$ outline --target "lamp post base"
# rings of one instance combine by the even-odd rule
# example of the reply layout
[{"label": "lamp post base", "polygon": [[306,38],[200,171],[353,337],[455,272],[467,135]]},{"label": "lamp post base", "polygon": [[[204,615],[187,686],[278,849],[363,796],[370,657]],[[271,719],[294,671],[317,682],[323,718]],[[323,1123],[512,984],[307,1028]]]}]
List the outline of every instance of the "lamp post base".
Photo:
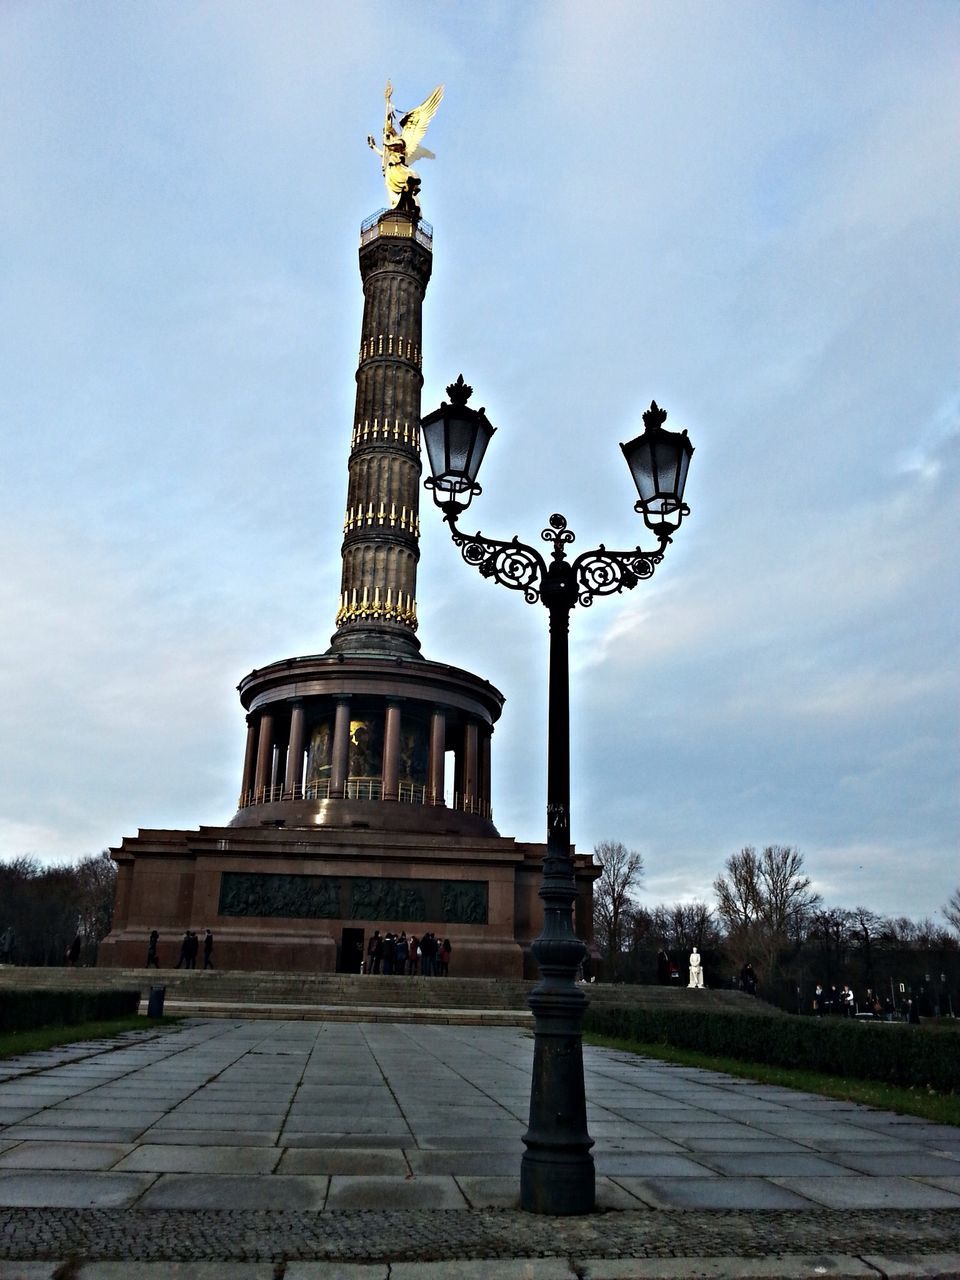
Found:
[{"label": "lamp post base", "polygon": [[[553,1215],[589,1214],[595,1207],[595,1168],[590,1150],[594,1143],[587,1130],[582,1048],[582,1022],[588,999],[575,983],[572,970],[561,974],[548,972],[528,1000],[536,1018],[529,1128],[523,1139],[526,1149],[521,1162],[521,1208],[528,1212]],[[568,943],[553,946],[579,955],[586,949],[572,935]],[[543,947],[542,939],[533,948]]]},{"label": "lamp post base", "polygon": [[556,1150],[541,1152],[528,1148],[521,1163],[521,1208],[526,1212],[557,1216],[572,1216],[592,1213],[595,1207],[595,1172],[593,1159],[589,1152],[565,1154]]}]

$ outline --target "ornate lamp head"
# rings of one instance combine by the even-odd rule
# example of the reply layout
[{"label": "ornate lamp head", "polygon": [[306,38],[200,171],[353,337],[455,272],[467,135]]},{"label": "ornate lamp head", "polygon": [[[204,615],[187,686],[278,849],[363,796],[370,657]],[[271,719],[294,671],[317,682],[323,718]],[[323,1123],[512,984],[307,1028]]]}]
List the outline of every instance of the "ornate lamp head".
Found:
[{"label": "ornate lamp head", "polygon": [[461,373],[456,382],[446,388],[451,403],[442,402],[440,407],[422,419],[421,427],[432,475],[425,481],[426,487],[432,491],[436,504],[447,513],[458,514],[468,507],[473,496],[482,492],[476,478],[487,446],[496,429],[486,418],[484,409],[474,410],[467,403],[473,389],[466,384]]},{"label": "ornate lamp head", "polygon": [[643,414],[644,432],[632,441],[621,446],[640,496],[634,510],[642,514],[646,525],[664,542],[680,524],[684,515],[689,514],[689,507],[683,503],[683,495],[689,464],[693,449],[685,431],[675,433],[662,427],[668,415],[653,400],[649,409]]}]

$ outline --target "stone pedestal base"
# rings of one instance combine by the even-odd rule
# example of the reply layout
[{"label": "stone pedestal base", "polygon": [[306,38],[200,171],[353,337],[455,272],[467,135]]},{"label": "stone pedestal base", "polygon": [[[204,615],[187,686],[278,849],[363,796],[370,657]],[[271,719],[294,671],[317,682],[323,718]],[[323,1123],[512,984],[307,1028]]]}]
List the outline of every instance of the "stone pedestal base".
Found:
[{"label": "stone pedestal base", "polygon": [[[374,931],[421,936],[428,931],[452,943],[451,976],[514,979],[535,976],[529,946],[542,927],[542,905],[539,896],[544,848],[501,837],[334,829],[328,827],[276,828],[203,827],[195,831],[143,831],[112,851],[119,868],[113,932],[101,944],[98,963],[106,967],[143,967],[150,930],[159,930],[158,962],[166,971],[176,965],[184,931],[214,932],[213,965],[218,969],[291,972],[357,972]],[[577,927],[589,941],[592,913],[592,885],[598,871],[588,856],[578,859]]]}]

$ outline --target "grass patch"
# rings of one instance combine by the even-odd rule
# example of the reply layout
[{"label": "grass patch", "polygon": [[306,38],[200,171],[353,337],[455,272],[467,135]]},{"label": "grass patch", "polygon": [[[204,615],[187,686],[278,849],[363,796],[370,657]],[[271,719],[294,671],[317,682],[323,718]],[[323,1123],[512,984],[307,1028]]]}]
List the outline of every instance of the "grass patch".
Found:
[{"label": "grass patch", "polygon": [[960,1097],[866,1080],[852,1080],[844,1077],[717,1056],[664,1044],[646,1043],[588,1033],[584,1033],[584,1042],[596,1046],[616,1049],[676,1064],[713,1070],[765,1084],[777,1085],[919,1117],[938,1123],[960,1126]]},{"label": "grass patch", "polygon": [[123,1018],[89,1022],[68,1026],[52,1026],[0,1033],[0,1060],[71,1043],[113,1036],[129,1030],[149,1031],[159,1026],[171,1026],[179,1022],[181,1018],[170,1016],[148,1020],[143,1017],[135,1015]]}]

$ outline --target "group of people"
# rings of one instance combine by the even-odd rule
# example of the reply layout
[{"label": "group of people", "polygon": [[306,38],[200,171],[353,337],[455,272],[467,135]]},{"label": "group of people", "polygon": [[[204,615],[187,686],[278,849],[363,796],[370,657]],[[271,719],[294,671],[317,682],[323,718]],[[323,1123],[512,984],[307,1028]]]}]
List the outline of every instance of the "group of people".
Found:
[{"label": "group of people", "polygon": [[[212,954],[214,939],[211,929],[205,929],[202,945],[197,931],[185,930],[181,943],[176,968],[195,969],[198,956],[202,947],[204,969],[213,969]],[[153,928],[149,936],[146,963],[146,967],[160,968],[158,955],[159,931]]]},{"label": "group of people", "polygon": [[433,932],[426,932],[420,937],[401,931],[399,935],[389,931],[383,936],[375,929],[367,944],[363,971],[368,974],[437,976],[444,977],[448,975],[452,949],[450,941],[447,937],[440,941]]},{"label": "group of people", "polygon": [[851,987],[845,983],[839,993],[835,984],[827,987],[818,982],[812,1000],[812,1012],[816,1017],[833,1016],[853,1017],[869,1015],[876,1019],[887,1021],[899,1020],[903,1016],[908,1022],[920,1022],[915,1000],[908,999],[902,1013],[898,1011],[890,994],[882,997],[871,988],[867,988],[864,1000],[858,1001]]}]

